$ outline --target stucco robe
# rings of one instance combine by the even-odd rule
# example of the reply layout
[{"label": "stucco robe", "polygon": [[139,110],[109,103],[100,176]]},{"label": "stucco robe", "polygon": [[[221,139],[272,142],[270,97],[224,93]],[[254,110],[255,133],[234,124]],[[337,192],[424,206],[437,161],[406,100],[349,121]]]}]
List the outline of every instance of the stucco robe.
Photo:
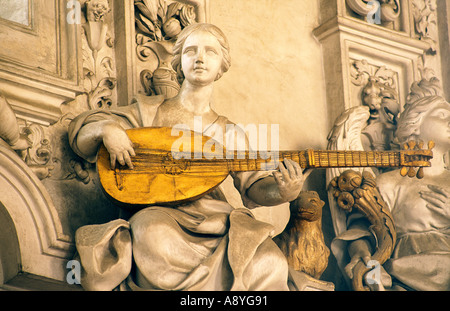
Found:
[{"label": "stucco robe", "polygon": [[[172,208],[156,206],[146,208],[133,215],[129,220],[119,219],[106,224],[81,227],[76,233],[76,246],[82,266],[82,286],[89,290],[111,290],[118,287],[122,289],[181,290],[288,290],[288,266],[285,258],[271,238],[274,233],[274,226],[262,221],[257,220],[248,208],[257,209],[258,205],[246,196],[246,191],[254,182],[273,173],[267,172],[249,172],[233,174],[234,184],[245,206],[232,206],[229,202],[238,202],[229,188],[229,179],[211,193],[191,203]],[[77,147],[77,133],[86,124],[106,119],[115,120],[125,129],[152,125],[154,115],[158,107],[164,100],[160,97],[153,97],[132,105],[111,110],[88,111],[74,119],[69,128],[69,141],[74,151],[90,162],[94,162],[96,158],[83,155]],[[222,126],[230,121],[220,116],[216,122]]]}]

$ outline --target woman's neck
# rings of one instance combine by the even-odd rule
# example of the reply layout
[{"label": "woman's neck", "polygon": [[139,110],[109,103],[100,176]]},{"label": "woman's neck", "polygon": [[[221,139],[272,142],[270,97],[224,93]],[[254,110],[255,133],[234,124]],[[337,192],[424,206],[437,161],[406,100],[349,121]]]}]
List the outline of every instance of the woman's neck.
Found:
[{"label": "woman's neck", "polygon": [[442,174],[445,170],[449,170],[450,168],[449,155],[449,151],[447,150],[443,151],[438,149],[434,149],[433,152],[433,159],[431,159],[431,167],[427,168],[426,170],[426,174],[435,176],[438,175]]},{"label": "woman's neck", "polygon": [[213,85],[211,84],[204,86],[193,85],[186,80],[182,85],[178,96],[181,104],[185,109],[196,115],[200,116],[205,114],[211,111],[210,103],[213,92]]}]

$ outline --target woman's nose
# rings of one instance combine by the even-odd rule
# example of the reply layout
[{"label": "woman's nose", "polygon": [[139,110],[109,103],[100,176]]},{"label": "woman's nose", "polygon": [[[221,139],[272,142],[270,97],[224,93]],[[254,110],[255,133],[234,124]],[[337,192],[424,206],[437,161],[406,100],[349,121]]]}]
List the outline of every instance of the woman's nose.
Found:
[{"label": "woman's nose", "polygon": [[200,62],[203,63],[204,61],[204,51],[200,49],[199,48],[197,55],[197,57],[196,62]]}]

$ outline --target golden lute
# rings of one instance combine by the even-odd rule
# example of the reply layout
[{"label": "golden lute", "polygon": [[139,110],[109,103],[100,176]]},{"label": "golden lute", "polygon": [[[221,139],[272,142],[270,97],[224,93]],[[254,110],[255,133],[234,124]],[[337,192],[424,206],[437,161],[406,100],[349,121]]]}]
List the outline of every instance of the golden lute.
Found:
[{"label": "golden lute", "polygon": [[[423,167],[431,166],[433,142],[429,143],[428,150],[422,150],[423,144],[412,142],[405,145],[405,150],[397,151],[328,151],[303,150],[299,151],[281,151],[261,157],[261,152],[228,152],[210,137],[191,131],[176,131],[178,135],[172,135],[172,128],[164,127],[148,127],[132,129],[126,131],[130,139],[133,143],[136,156],[132,158],[133,169],[117,164],[115,169],[111,171],[109,153],[102,144],[98,154],[97,168],[101,184],[104,191],[111,199],[120,205],[132,208],[154,205],[175,205],[195,200],[213,190],[224,181],[230,172],[258,171],[276,168],[278,163],[287,158],[297,162],[303,168],[364,167],[402,167],[401,174],[405,176],[423,178]],[[414,167],[419,167],[419,172],[415,172]]]}]

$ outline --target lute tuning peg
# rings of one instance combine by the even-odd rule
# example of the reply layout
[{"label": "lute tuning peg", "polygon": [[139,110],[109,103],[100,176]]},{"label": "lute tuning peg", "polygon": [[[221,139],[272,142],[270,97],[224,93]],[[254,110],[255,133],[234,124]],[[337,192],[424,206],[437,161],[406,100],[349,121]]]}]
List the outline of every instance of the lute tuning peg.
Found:
[{"label": "lute tuning peg", "polygon": [[410,141],[409,140],[408,145],[410,150],[413,150],[417,144],[416,141],[412,141],[414,140]]},{"label": "lute tuning peg", "polygon": [[[414,141],[412,140],[403,144],[403,149],[408,151],[407,152],[410,156],[409,160],[413,166],[415,161],[419,162],[423,161],[427,161],[433,157],[429,155],[430,153],[428,152],[424,155],[420,153],[424,151],[423,146],[424,148],[424,141]],[[411,178],[416,177],[419,179],[424,179],[424,170],[422,166],[418,164],[419,168],[417,174],[414,168],[409,166],[401,167],[400,173],[402,177],[408,176]],[[435,146],[434,141],[428,141],[428,150],[431,151]],[[417,150],[412,152],[409,150]]]},{"label": "lute tuning peg", "polygon": [[407,176],[408,172],[408,168],[406,167],[402,167],[400,171],[401,176],[403,177]]},{"label": "lute tuning peg", "polygon": [[423,149],[424,143],[423,141],[419,141],[418,145],[418,149],[421,150]]},{"label": "lute tuning peg", "polygon": [[416,176],[417,176],[418,179],[423,179],[424,177],[424,171],[423,167],[420,167],[418,171]]}]

